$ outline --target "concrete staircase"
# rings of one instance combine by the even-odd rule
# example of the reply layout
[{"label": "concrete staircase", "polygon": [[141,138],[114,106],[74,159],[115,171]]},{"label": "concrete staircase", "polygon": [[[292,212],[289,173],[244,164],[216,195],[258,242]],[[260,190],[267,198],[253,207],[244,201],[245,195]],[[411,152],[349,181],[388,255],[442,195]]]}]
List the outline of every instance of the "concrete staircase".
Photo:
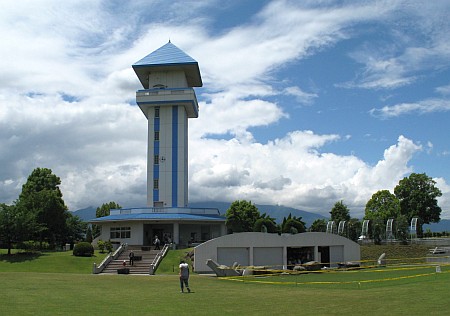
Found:
[{"label": "concrete staircase", "polygon": [[[124,259],[126,262],[126,266],[124,267],[129,269],[129,274],[149,274],[150,265],[160,250],[144,250],[139,246],[131,246],[129,245],[125,251],[115,260],[112,260],[105,268],[101,273],[104,274],[117,274],[117,270],[124,268],[123,263]],[[133,251],[135,257],[142,257],[142,260],[135,260],[132,266],[129,265],[129,252]]]}]

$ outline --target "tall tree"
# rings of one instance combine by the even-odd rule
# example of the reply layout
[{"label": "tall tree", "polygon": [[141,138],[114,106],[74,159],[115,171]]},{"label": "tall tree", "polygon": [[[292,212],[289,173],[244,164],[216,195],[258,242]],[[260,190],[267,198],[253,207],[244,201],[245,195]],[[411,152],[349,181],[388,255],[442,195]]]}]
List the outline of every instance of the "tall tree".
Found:
[{"label": "tall tree", "polygon": [[371,199],[366,203],[364,219],[372,220],[378,219],[386,223],[388,219],[392,218],[396,219],[400,214],[400,202],[395,195],[389,192],[389,190],[381,190],[372,195]]},{"label": "tall tree", "polygon": [[39,241],[46,241],[53,245],[64,242],[64,238],[66,227],[66,221],[69,215],[68,211],[63,199],[59,186],[61,182],[60,178],[53,174],[51,169],[43,168],[36,168],[29,176],[26,183],[22,187],[22,191],[17,202],[17,206],[21,209],[35,214],[37,223],[41,225],[45,229],[42,229],[37,237]]},{"label": "tall tree", "polygon": [[400,180],[398,185],[394,189],[394,193],[400,202],[400,208],[401,214],[407,216],[409,223],[413,217],[418,217],[420,220],[417,229],[418,229],[417,236],[422,236],[422,224],[436,223],[440,221],[441,208],[438,205],[437,198],[442,195],[441,191],[435,186],[436,182],[424,173],[420,174],[412,173],[410,176]]},{"label": "tall tree", "polygon": [[344,204],[342,200],[337,202],[336,202],[331,211],[330,210],[331,220],[333,221],[337,224],[341,221],[349,221],[351,217],[350,216],[348,207]]},{"label": "tall tree", "polygon": [[[113,201],[111,201],[103,204],[99,207],[97,207],[96,212],[96,218],[102,217],[110,215],[110,210],[113,209],[121,209],[122,207],[117,203]],[[100,236],[100,227],[101,226],[93,224],[95,225],[92,225],[92,232],[93,238]]]},{"label": "tall tree", "polygon": [[252,232],[256,222],[261,216],[257,207],[249,201],[243,200],[236,200],[231,204],[229,209],[226,212],[226,226],[230,232]]}]

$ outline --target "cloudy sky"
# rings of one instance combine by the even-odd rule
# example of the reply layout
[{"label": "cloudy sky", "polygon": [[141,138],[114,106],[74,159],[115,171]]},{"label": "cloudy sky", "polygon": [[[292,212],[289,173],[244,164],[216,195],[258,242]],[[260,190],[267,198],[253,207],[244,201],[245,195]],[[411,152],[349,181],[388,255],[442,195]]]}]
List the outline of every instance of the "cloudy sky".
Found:
[{"label": "cloudy sky", "polygon": [[443,195],[439,200],[443,218],[450,218],[450,42],[449,1],[358,1],[288,1],[217,0],[194,1],[97,1],[93,0],[61,1],[2,1],[0,6],[0,202],[11,203],[20,195],[22,185],[35,167],[49,167],[62,181],[61,187],[65,201],[71,211],[112,201],[127,207],[140,207],[146,204],[146,119],[135,103],[135,91],[142,88],[130,65],[170,41],[199,62],[204,86],[196,90],[201,117],[189,120],[189,198],[191,202],[249,200],[257,204],[280,204],[328,216],[335,202],[343,200],[355,217],[362,217],[365,204],[376,191],[384,189],[393,190],[400,180],[412,172],[425,173],[434,179]]}]

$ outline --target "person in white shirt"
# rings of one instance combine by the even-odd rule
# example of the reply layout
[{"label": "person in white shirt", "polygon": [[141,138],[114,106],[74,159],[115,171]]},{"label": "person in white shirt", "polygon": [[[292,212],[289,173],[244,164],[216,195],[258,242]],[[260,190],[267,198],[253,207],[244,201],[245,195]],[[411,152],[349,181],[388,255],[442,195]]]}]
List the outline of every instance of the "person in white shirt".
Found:
[{"label": "person in white shirt", "polygon": [[180,261],[179,270],[179,275],[180,281],[181,293],[184,293],[184,286],[185,286],[189,294],[191,291],[189,287],[189,265],[183,260]]}]

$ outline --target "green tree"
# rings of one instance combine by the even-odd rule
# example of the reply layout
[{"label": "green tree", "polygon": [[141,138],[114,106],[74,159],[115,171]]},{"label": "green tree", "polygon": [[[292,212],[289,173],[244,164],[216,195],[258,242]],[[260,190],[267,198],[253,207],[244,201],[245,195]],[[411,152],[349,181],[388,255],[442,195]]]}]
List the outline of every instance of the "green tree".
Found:
[{"label": "green tree", "polygon": [[97,245],[101,253],[104,253],[106,246],[106,245],[105,241],[104,241],[100,239],[97,241]]},{"label": "green tree", "polygon": [[88,226],[86,231],[86,235],[85,240],[90,243],[92,243],[93,239],[92,232],[92,227],[90,226]]},{"label": "green tree", "polygon": [[102,204],[102,206],[98,207],[96,210],[96,216],[97,218],[107,216],[111,215],[110,214],[110,210],[113,209],[119,209],[123,208],[117,203],[112,201],[111,202]]},{"label": "green tree", "polygon": [[29,239],[42,228],[36,221],[35,214],[23,210],[15,205],[0,204],[0,240],[7,246],[9,256],[14,243],[19,243]]},{"label": "green tree", "polygon": [[331,217],[331,221],[334,221],[337,226],[340,221],[349,221],[351,217],[350,216],[348,207],[344,204],[342,200],[337,202],[336,202],[331,211],[330,212]]},{"label": "green tree", "polygon": [[320,218],[321,219],[317,219],[311,224],[310,231],[313,232],[326,232],[327,224],[327,223],[326,219]]},{"label": "green tree", "polygon": [[256,220],[253,230],[254,232],[258,232],[277,233],[279,230],[279,228],[275,221],[276,220],[265,213],[263,214],[262,214],[260,218]]},{"label": "green tree", "polygon": [[438,205],[437,198],[442,195],[441,191],[435,186],[436,182],[424,173],[420,174],[412,173],[410,176],[400,180],[398,185],[394,189],[394,193],[400,202],[400,210],[401,214],[406,216],[409,223],[413,217],[418,217],[420,220],[417,229],[418,236],[422,236],[422,225],[425,224],[436,223],[440,221],[441,208]]},{"label": "green tree", "polygon": [[362,226],[362,222],[356,218],[352,218],[346,223],[347,225],[347,229],[348,231],[347,238],[356,242],[361,234]]},{"label": "green tree", "polygon": [[60,178],[53,174],[51,170],[46,168],[36,168],[29,176],[26,183],[22,186],[22,191],[17,202],[17,206],[21,209],[35,214],[37,223],[43,228],[36,237],[40,242],[47,241],[53,246],[64,242],[65,232],[67,228],[66,221],[69,215],[67,208],[62,198],[62,194],[59,188],[61,182]]},{"label": "green tree", "polygon": [[369,230],[371,238],[373,239],[375,244],[381,244],[385,231],[386,225],[386,223],[382,221],[383,220],[377,218],[369,223],[371,223],[371,231]]},{"label": "green tree", "polygon": [[404,215],[399,215],[394,222],[396,239],[400,240],[403,244],[407,244],[408,238],[409,225],[407,217]]},{"label": "green tree", "polygon": [[249,201],[243,200],[237,200],[232,203],[229,208],[226,212],[226,225],[229,231],[233,233],[236,232],[249,232],[253,231],[256,222],[261,216],[256,206]]},{"label": "green tree", "polygon": [[366,203],[364,219],[373,220],[378,219],[384,222],[391,218],[397,218],[400,214],[400,202],[395,195],[390,193],[389,190],[381,190],[372,195],[371,199]]},{"label": "green tree", "polygon": [[299,233],[303,233],[306,231],[305,227],[306,223],[302,221],[302,217],[291,216],[291,212],[286,219],[286,217],[284,217],[281,225],[281,232],[284,233],[289,233],[294,234]]},{"label": "green tree", "polygon": [[[96,218],[102,217],[111,215],[110,214],[110,210],[113,209],[120,209],[123,207],[118,204],[118,203],[112,201],[103,204],[99,207],[97,207],[96,212]],[[92,225],[92,232],[93,238],[97,238],[100,234],[100,227],[101,226],[93,224],[95,225]]]},{"label": "green tree", "polygon": [[69,215],[66,221],[66,225],[67,227],[65,241],[67,243],[74,243],[72,242],[83,240],[86,233],[86,238],[88,237],[88,233],[90,233],[90,238],[91,240],[87,242],[92,242],[92,230],[88,230],[88,224],[82,220],[79,216],[73,215],[73,214],[69,212]]}]

